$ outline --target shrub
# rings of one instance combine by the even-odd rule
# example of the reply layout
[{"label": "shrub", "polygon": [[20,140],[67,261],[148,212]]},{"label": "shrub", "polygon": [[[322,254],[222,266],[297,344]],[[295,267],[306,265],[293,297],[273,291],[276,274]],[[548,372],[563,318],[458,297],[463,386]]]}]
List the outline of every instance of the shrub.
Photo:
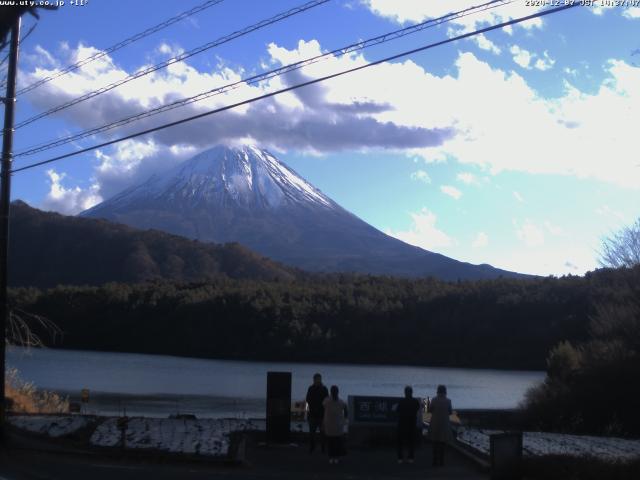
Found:
[{"label": "shrub", "polygon": [[5,378],[5,395],[9,400],[10,410],[14,412],[29,413],[67,413],[69,410],[69,401],[67,397],[63,397],[56,393],[44,390],[40,390],[31,382],[27,382],[20,378],[17,369],[8,369]]}]

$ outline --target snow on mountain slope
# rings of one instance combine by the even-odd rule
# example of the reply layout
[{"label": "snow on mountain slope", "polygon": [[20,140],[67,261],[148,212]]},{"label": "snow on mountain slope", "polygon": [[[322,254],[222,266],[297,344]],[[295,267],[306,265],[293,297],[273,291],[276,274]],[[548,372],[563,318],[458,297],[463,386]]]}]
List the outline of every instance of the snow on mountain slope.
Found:
[{"label": "snow on mountain slope", "polygon": [[232,147],[218,146],[201,153],[170,170],[153,176],[143,183],[132,187],[80,215],[103,218],[138,228],[156,229],[198,240],[221,243],[238,242],[261,254],[290,265],[313,271],[348,271],[406,276],[434,276],[445,279],[474,278],[487,278],[516,275],[487,265],[472,265],[412,246],[381,232],[344,209],[267,151],[253,146]]},{"label": "snow on mountain slope", "polygon": [[335,204],[327,197],[268,152],[253,146],[234,148],[219,146],[198,155],[169,171],[152,177],[142,185],[129,189],[110,200],[111,206],[125,205],[138,199],[147,198],[162,199],[195,205],[203,202],[222,203],[226,200],[231,200],[239,205],[257,208],[277,208],[287,204],[306,204],[327,208],[334,208]]}]

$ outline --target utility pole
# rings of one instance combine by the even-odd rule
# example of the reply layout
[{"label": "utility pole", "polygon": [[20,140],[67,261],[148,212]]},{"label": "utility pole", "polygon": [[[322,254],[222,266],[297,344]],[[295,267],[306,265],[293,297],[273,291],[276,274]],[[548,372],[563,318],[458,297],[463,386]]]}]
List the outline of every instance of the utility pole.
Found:
[{"label": "utility pole", "polygon": [[5,396],[5,370],[6,328],[10,320],[10,311],[8,303],[8,251],[9,229],[10,195],[11,172],[13,149],[13,132],[16,94],[16,80],[21,20],[19,14],[12,24],[6,91],[6,95],[2,100],[4,104],[4,122],[0,179],[0,441],[4,446],[5,440],[6,401]]}]

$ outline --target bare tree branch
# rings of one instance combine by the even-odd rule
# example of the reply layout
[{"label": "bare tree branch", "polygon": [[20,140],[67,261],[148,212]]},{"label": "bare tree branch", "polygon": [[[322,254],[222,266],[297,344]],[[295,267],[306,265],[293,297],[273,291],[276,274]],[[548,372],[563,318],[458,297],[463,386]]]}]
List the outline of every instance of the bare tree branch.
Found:
[{"label": "bare tree branch", "polygon": [[640,265],[640,217],[635,223],[630,226],[624,228],[610,237],[603,240],[599,261],[601,266],[615,268],[626,267],[630,268],[636,265]]},{"label": "bare tree branch", "polygon": [[34,332],[36,328],[40,331],[44,331],[51,336],[54,342],[57,336],[63,333],[56,324],[44,317],[14,307],[11,311],[9,324],[7,326],[7,343],[28,347],[45,347],[44,343],[39,335]]}]

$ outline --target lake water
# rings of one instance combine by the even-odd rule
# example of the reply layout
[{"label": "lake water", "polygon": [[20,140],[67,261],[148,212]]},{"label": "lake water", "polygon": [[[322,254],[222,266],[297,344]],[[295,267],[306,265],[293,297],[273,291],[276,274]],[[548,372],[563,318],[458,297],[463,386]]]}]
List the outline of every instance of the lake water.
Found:
[{"label": "lake water", "polygon": [[400,396],[405,385],[412,385],[416,397],[434,396],[437,384],[445,384],[455,408],[514,408],[522,400],[526,390],[544,379],[544,372],[401,366],[336,364],[308,364],[277,362],[251,362],[201,359],[156,355],[45,349],[27,349],[12,347],[7,349],[7,365],[18,369],[21,378],[34,383],[39,388],[61,392],[76,400],[84,387],[91,390],[88,412],[111,415],[124,413],[164,416],[170,413],[181,412],[195,413],[200,417],[239,416],[244,417],[265,417],[266,373],[270,371],[291,371],[293,380],[293,399],[303,399],[315,372],[322,373],[325,385],[339,385],[341,396],[356,395]]}]

